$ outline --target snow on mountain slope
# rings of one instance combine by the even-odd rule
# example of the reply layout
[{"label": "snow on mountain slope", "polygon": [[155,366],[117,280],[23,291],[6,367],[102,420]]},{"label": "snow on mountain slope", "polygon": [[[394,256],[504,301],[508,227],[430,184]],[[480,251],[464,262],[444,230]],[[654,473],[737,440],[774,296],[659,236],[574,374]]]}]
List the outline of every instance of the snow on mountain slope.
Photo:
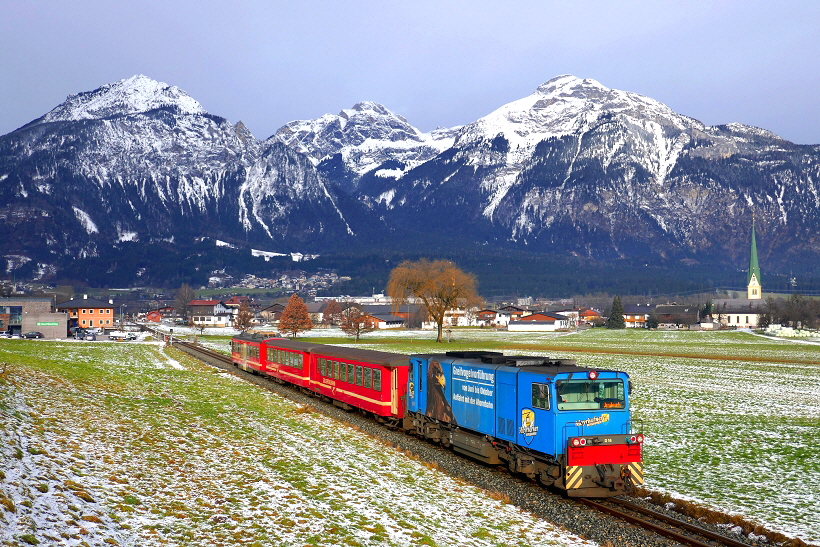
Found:
[{"label": "snow on mountain slope", "polygon": [[[455,146],[461,148],[492,141],[500,136],[507,140],[508,150],[503,166],[494,175],[482,181],[482,190],[489,195],[482,214],[491,219],[496,209],[511,188],[519,182],[519,174],[533,158],[536,146],[545,140],[571,136],[576,141],[577,151],[567,171],[567,179],[571,176],[575,161],[581,157],[584,136],[608,121],[617,120],[631,127],[631,145],[641,148],[640,158],[645,168],[652,172],[659,186],[674,165],[687,137],[678,137],[690,129],[704,130],[702,123],[676,113],[662,103],[634,93],[610,89],[594,80],[565,75],[551,79],[537,88],[533,94],[505,105],[484,117],[464,127],[457,136]],[[624,139],[607,142],[606,162],[610,162],[627,143]]]},{"label": "snow on mountain slope", "polygon": [[345,165],[352,171],[360,175],[391,159],[412,166],[422,163],[451,146],[454,139],[454,131],[441,129],[428,133],[423,133],[408,123],[406,119],[394,113],[376,102],[360,102],[336,115],[326,114],[316,119],[290,122],[278,130],[271,139],[277,139],[312,158],[316,163],[340,152]]},{"label": "snow on mountain slope", "polygon": [[70,95],[66,101],[33,123],[43,122],[70,121],[105,118],[111,116],[123,116],[165,107],[176,107],[181,114],[202,114],[206,112],[199,103],[178,87],[156,81],[143,75],[136,75],[115,83],[105,85],[93,91]]},{"label": "snow on mountain slope", "polygon": [[563,75],[543,83],[531,95],[506,104],[467,126],[424,133],[383,106],[370,101],[315,120],[289,122],[266,141],[258,141],[245,126],[208,113],[182,90],[139,75],[77,95],[42,117],[0,138],[0,189],[7,198],[0,210],[0,225],[21,236],[0,243],[0,256],[26,256],[31,264],[48,264],[64,257],[100,256],[108,248],[162,241],[181,245],[200,237],[328,252],[350,243],[381,248],[406,242],[421,248],[444,234],[457,244],[468,241],[603,258],[690,256],[695,253],[719,255],[746,248],[736,230],[755,213],[762,232],[767,226],[784,252],[794,249],[797,257],[820,255],[820,147],[794,145],[765,130],[737,123],[709,127],[639,94],[610,89],[593,80]]},{"label": "snow on mountain slope", "polygon": [[[317,241],[317,236],[336,237],[334,232],[354,233],[336,203],[335,197],[306,156],[281,144],[273,146],[259,142],[240,121],[235,126],[225,119],[208,113],[184,91],[143,76],[136,76],[73,96],[47,114],[0,139],[0,188],[8,195],[14,218],[23,217],[38,227],[30,236],[43,241],[52,255],[93,256],[101,241],[109,244],[167,238],[183,234],[194,237],[204,230],[208,235],[244,239],[248,237],[279,240],[285,237],[294,244]],[[51,214],[48,221],[37,220],[43,206],[56,210],[69,206],[70,215]],[[48,237],[38,238],[37,230],[48,230]]]}]

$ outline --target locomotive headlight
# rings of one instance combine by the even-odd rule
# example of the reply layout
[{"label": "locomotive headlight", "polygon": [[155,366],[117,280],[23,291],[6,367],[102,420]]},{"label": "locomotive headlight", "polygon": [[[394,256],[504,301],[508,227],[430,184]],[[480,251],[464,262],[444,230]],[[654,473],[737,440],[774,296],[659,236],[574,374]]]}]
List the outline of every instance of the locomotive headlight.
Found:
[{"label": "locomotive headlight", "polygon": [[580,442],[580,446],[585,446],[587,443],[587,439],[583,438],[582,438],[578,441]]},{"label": "locomotive headlight", "polygon": [[586,439],[580,438],[574,438],[572,441],[572,445],[573,447],[577,447],[584,446],[586,443]]},{"label": "locomotive headlight", "polygon": [[596,380],[599,374],[598,372],[594,370],[590,370],[588,374],[588,378],[593,381]]},{"label": "locomotive headlight", "polygon": [[640,445],[641,444],[644,442],[644,437],[642,434],[638,434],[640,435],[637,435],[637,441]]}]

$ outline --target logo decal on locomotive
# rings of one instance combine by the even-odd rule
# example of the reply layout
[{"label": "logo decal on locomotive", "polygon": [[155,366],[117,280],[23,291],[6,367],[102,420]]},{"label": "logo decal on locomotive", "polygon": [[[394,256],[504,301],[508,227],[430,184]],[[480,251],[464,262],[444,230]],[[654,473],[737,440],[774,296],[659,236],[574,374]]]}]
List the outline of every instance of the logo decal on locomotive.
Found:
[{"label": "logo decal on locomotive", "polygon": [[519,434],[524,435],[526,444],[531,444],[534,436],[537,435],[538,430],[538,426],[535,425],[535,414],[533,410],[528,408],[523,408],[521,417],[522,425],[519,430]]},{"label": "logo decal on locomotive", "polygon": [[610,421],[610,414],[606,413],[599,416],[594,417],[576,421],[575,424],[577,426],[592,426],[601,424]]}]

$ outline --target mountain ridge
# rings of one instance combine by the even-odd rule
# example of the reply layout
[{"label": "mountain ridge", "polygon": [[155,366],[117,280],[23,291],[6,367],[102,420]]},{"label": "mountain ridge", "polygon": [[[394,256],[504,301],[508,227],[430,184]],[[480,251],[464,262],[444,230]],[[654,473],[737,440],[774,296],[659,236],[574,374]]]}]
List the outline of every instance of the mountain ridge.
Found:
[{"label": "mountain ridge", "polygon": [[27,125],[0,137],[0,189],[8,198],[0,208],[0,224],[22,237],[0,243],[7,271],[55,276],[70,263],[158,244],[187,253],[203,237],[286,252],[331,253],[356,249],[440,249],[443,245],[514,250],[607,261],[711,263],[727,268],[747,251],[743,227],[756,215],[762,260],[774,267],[809,263],[820,256],[820,187],[820,146],[795,145],[764,129],[736,123],[709,127],[649,97],[608,88],[596,81],[563,74],[539,85],[530,95],[510,102],[467,125],[424,133],[384,106],[369,100],[315,119],[289,122],[267,139],[259,140],[245,126],[210,113],[180,88],[139,75],[75,95]]}]

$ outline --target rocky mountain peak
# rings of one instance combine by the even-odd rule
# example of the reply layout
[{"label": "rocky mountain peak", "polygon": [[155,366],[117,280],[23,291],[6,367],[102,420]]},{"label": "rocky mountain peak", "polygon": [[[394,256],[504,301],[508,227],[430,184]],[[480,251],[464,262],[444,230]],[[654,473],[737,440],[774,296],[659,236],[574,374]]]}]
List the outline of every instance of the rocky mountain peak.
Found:
[{"label": "rocky mountain peak", "polygon": [[453,137],[444,130],[437,131],[436,135],[421,132],[403,117],[392,112],[381,104],[370,101],[362,101],[336,115],[326,114],[314,120],[303,120],[291,122],[279,129],[273,137],[309,156],[317,163],[338,153],[342,154],[344,164],[350,171],[361,174],[390,159],[416,164],[431,158],[452,144]]},{"label": "rocky mountain peak", "polygon": [[350,116],[350,110],[351,110],[357,113],[370,113],[382,116],[395,117],[401,118],[403,121],[404,118],[393,113],[381,104],[371,101],[363,101],[357,103],[349,110],[342,110],[339,116]]},{"label": "rocky mountain peak", "polygon": [[71,95],[61,104],[35,122],[75,121],[129,115],[148,111],[163,107],[175,107],[183,114],[201,114],[206,112],[199,103],[178,87],[159,82],[143,75],[135,76],[102,86],[92,91]]}]

